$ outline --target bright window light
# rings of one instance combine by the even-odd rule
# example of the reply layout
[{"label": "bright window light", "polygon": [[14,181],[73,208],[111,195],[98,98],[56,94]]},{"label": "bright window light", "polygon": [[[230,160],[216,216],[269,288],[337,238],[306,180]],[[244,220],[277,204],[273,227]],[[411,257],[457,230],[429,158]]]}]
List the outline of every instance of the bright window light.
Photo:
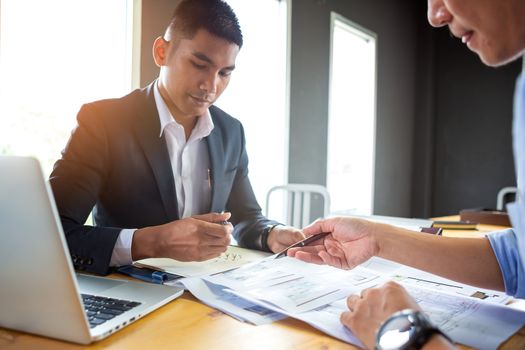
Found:
[{"label": "bright window light", "polygon": [[287,1],[269,0],[227,0],[238,16],[244,38],[244,44],[237,58],[235,71],[233,72],[230,84],[218,101],[217,106],[242,122],[245,130],[249,162],[250,179],[259,204],[264,210],[266,193],[271,187],[285,183],[287,176],[288,144],[287,81]]},{"label": "bright window light", "polygon": [[331,24],[332,29],[331,46],[331,60],[329,114],[328,143],[327,186],[331,196],[331,211],[335,213],[369,215],[373,213],[375,148],[376,67],[376,35],[339,15],[332,13]]},{"label": "bright window light", "polygon": [[46,175],[50,173],[53,164],[59,157],[76,122],[76,115],[82,104],[104,98],[119,97],[131,91],[131,32],[130,13],[133,0],[45,0],[0,0],[0,155],[34,155],[41,161]]}]

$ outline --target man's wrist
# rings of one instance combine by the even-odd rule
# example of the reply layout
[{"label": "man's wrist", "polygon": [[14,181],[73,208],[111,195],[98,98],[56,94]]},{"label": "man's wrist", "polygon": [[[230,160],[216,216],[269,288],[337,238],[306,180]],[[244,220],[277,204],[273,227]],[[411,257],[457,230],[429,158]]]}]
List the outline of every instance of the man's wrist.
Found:
[{"label": "man's wrist", "polygon": [[445,337],[441,334],[435,333],[429,340],[422,348],[422,350],[452,349],[456,349],[456,348],[453,343],[452,343]]},{"label": "man's wrist", "polygon": [[385,226],[384,228],[382,224],[374,224],[374,228],[372,231],[371,237],[372,245],[374,248],[374,255],[377,256],[382,256],[385,252],[385,248],[384,250],[385,242],[384,244],[385,239],[388,239],[388,237],[385,233]]},{"label": "man's wrist", "polygon": [[134,229],[122,229],[120,232],[113,249],[110,261],[110,265],[111,267],[127,265],[131,264],[133,260],[132,257],[132,252],[131,250],[133,237],[136,230]]},{"label": "man's wrist", "polygon": [[393,226],[379,223],[376,223],[371,237],[372,243],[374,247],[374,255],[380,257],[390,259],[398,253],[399,249],[398,243],[403,235],[403,229],[398,227]]},{"label": "man's wrist", "polygon": [[148,227],[136,230],[134,234],[131,247],[132,259],[134,261],[147,258],[155,257],[154,245],[155,241],[155,237],[154,232],[151,231],[152,227]]},{"label": "man's wrist", "polygon": [[261,249],[264,251],[271,251],[271,250],[268,244],[268,239],[270,234],[275,228],[276,227],[281,225],[283,224],[278,223],[276,224],[270,224],[265,227],[261,235]]}]

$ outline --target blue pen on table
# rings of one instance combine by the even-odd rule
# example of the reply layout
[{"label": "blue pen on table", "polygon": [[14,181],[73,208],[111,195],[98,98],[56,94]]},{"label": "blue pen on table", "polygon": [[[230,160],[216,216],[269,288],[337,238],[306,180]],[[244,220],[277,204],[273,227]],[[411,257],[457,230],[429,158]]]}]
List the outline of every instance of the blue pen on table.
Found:
[{"label": "blue pen on table", "polygon": [[130,276],[137,279],[152,283],[162,284],[166,282],[181,278],[183,278],[183,276],[172,274],[164,271],[160,271],[138,264],[140,266],[128,265],[122,266],[117,269],[117,272]]},{"label": "blue pen on table", "polygon": [[275,258],[276,259],[286,256],[289,249],[297,247],[303,247],[330,234],[329,232],[322,232],[317,234],[316,234],[306,238],[291,245],[276,255]]}]

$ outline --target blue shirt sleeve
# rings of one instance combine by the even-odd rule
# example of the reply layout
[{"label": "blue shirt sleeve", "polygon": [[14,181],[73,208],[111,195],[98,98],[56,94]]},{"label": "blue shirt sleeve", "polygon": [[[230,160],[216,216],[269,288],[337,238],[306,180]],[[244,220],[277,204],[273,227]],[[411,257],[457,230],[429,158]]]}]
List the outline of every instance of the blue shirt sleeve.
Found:
[{"label": "blue shirt sleeve", "polygon": [[525,272],[520,255],[515,234],[513,229],[506,229],[506,230],[489,233],[487,236],[489,240],[500,267],[503,276],[505,289],[506,294],[519,298],[525,298]]}]

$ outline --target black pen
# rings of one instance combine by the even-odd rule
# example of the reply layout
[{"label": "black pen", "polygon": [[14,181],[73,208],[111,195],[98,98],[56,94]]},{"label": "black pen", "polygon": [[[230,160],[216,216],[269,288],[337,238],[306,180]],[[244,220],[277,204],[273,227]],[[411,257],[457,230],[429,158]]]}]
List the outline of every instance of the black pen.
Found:
[{"label": "black pen", "polygon": [[[226,220],[217,222],[215,222],[222,225],[226,225],[230,224],[230,222]],[[224,209],[223,211],[221,211],[220,215],[221,213],[221,215],[225,213]]]},{"label": "black pen", "polygon": [[288,250],[292,248],[298,247],[302,247],[306,246],[311,243],[326,236],[330,234],[329,232],[323,232],[311,236],[304,239],[293,244],[282,251],[275,256],[275,259],[277,259],[287,255]]}]

